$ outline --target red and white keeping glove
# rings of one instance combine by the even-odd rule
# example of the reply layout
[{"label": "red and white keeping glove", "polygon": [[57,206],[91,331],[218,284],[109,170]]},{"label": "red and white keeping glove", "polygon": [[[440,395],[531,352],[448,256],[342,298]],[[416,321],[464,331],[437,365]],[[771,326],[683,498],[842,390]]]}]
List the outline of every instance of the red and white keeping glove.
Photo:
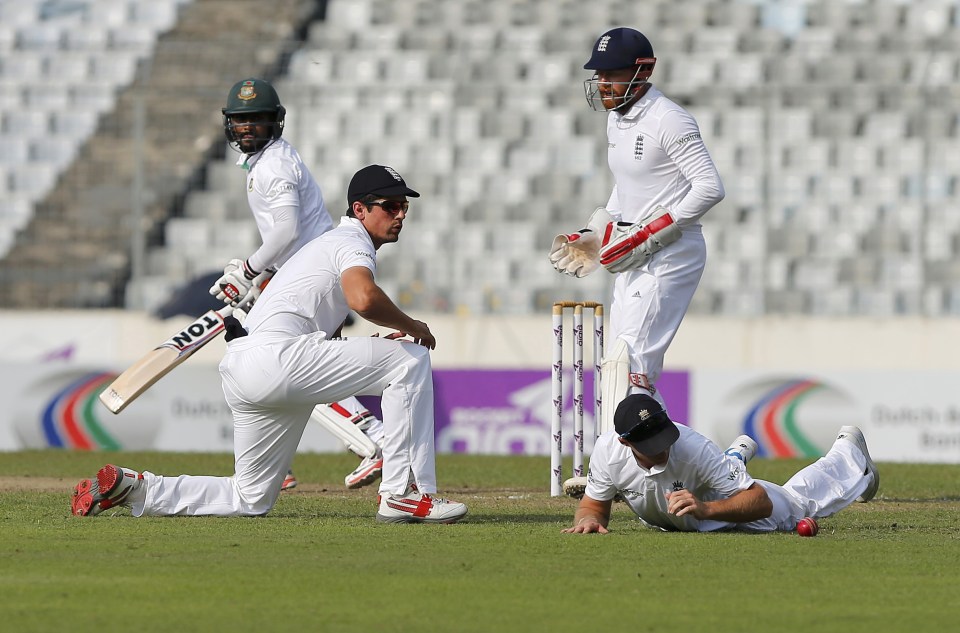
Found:
[{"label": "red and white keeping glove", "polygon": [[600,247],[600,262],[610,273],[617,273],[638,268],[644,265],[652,255],[680,238],[681,232],[669,211],[663,207],[657,206],[649,216],[633,224],[619,222],[607,224]]},{"label": "red and white keeping glove", "polygon": [[254,301],[259,295],[266,283],[275,273],[275,269],[268,269],[261,273],[252,269],[246,261],[233,259],[224,267],[224,273],[214,284],[210,289],[210,294],[227,304],[236,307]]},{"label": "red and white keeping glove", "polygon": [[590,274],[599,267],[598,257],[600,248],[600,237],[606,225],[610,223],[611,219],[608,212],[603,208],[599,208],[594,211],[586,227],[574,233],[557,235],[554,239],[549,256],[550,261],[557,271],[574,277],[581,278]]}]

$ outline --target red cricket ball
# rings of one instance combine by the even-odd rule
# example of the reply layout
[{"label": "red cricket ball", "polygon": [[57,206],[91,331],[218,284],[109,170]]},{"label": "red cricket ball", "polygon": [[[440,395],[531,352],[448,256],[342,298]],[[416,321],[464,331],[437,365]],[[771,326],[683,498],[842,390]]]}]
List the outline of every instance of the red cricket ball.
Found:
[{"label": "red cricket ball", "polygon": [[796,531],[801,536],[810,537],[816,536],[819,530],[819,527],[815,519],[811,517],[805,517],[799,521],[796,527]]}]

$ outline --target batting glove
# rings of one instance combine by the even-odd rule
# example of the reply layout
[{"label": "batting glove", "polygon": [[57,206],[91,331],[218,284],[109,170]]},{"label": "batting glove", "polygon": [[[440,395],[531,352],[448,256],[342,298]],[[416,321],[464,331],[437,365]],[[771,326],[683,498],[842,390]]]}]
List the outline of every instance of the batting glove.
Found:
[{"label": "batting glove", "polygon": [[250,289],[242,299],[238,302],[237,306],[247,306],[248,310],[253,305],[262,293],[270,280],[276,273],[276,268],[269,268],[258,275],[252,281],[252,285]]},{"label": "batting glove", "polygon": [[210,289],[210,294],[227,304],[237,307],[253,287],[253,281],[260,273],[251,269],[245,260],[233,259],[224,267],[224,273],[214,284]]}]

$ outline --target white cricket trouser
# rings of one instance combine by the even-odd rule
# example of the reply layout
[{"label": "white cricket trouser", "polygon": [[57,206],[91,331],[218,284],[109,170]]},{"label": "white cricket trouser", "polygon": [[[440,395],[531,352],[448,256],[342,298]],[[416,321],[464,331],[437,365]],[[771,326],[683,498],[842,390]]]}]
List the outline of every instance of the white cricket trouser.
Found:
[{"label": "white cricket trouser", "polygon": [[610,319],[611,340],[623,339],[629,347],[631,372],[646,375],[648,383],[653,387],[661,375],[666,351],[676,334],[695,293],[703,272],[706,260],[706,247],[700,227],[684,228],[681,239],[659,251],[644,267],[618,274],[614,282]]},{"label": "white cricket trouser", "polygon": [[854,503],[870,484],[874,474],[865,474],[866,458],[853,443],[843,440],[837,440],[826,455],[798,472],[782,486],[761,480],[757,480],[765,489],[773,504],[773,514],[768,518],[736,525],[739,530],[764,532],[775,531],[793,531],[799,520],[805,517],[824,518],[832,515]]},{"label": "white cricket trouser", "polygon": [[226,401],[234,415],[235,474],[231,477],[189,476],[163,477],[144,471],[146,493],[143,508],[133,506],[134,515],[265,515],[274,505],[314,405],[333,402],[355,395],[382,395],[384,470],[379,492],[401,494],[406,491],[410,473],[421,492],[436,493],[432,367],[428,348],[409,342],[369,336],[329,341],[314,333],[293,338],[264,334],[245,337],[230,342],[220,368]]}]

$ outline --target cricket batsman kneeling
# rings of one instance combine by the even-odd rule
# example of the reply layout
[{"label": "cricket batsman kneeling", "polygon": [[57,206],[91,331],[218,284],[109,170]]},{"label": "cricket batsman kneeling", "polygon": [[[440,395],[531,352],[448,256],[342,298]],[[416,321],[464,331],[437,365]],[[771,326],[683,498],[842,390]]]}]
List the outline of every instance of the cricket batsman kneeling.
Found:
[{"label": "cricket batsman kneeling", "polygon": [[782,486],[751,478],[745,467],[757,446],[745,436],[745,445],[723,452],[716,444],[688,427],[674,423],[656,400],[645,394],[634,394],[621,401],[614,414],[615,428],[599,437],[590,460],[587,485],[568,533],[607,533],[613,499],[618,493],[642,522],[666,531],[700,531],[737,530],[751,532],[792,531],[803,517],[829,517],[856,501],[865,502],[873,498],[879,488],[879,473],[869,454],[863,434],[856,426],[841,426],[836,440],[826,455],[798,472]]},{"label": "cricket batsman kneeling", "polygon": [[[434,399],[430,353],[437,343],[428,326],[402,312],[375,283],[376,253],[381,245],[398,241],[409,207],[407,196],[419,197],[392,168],[372,164],[356,172],[348,187],[348,212],[337,227],[301,247],[276,274],[249,313],[242,329],[236,322],[220,367],[225,398],[234,416],[235,475],[231,477],[191,476],[168,477],[106,465],[91,479],[85,479],[75,486],[71,512],[85,517],[119,505],[130,506],[135,516],[193,515],[250,516],[267,514],[274,505],[314,406],[356,395],[382,395],[383,423],[383,470],[376,519],[383,522],[453,523],[467,514],[466,505],[435,497]],[[340,338],[335,336],[350,311],[373,323],[396,331],[385,337]]]}]

